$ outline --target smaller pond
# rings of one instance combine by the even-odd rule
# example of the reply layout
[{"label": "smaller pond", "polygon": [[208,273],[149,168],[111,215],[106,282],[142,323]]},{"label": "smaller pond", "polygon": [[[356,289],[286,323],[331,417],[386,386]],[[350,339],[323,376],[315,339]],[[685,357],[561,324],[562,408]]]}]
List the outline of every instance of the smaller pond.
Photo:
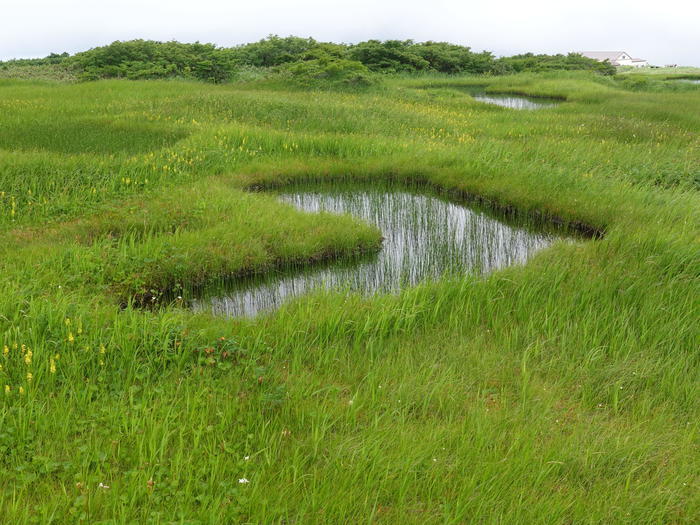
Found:
[{"label": "smaller pond", "polygon": [[215,289],[205,290],[190,304],[195,311],[207,311],[227,317],[247,317],[275,309],[291,299],[319,289],[347,290],[365,294],[397,292],[405,287],[449,275],[480,275],[511,265],[524,263],[531,256],[566,235],[562,228],[534,229],[529,226],[504,221],[487,212],[456,203],[426,189],[416,190],[383,186],[362,187],[341,185],[329,186],[314,185],[292,188],[279,193],[279,199],[307,212],[325,211],[348,214],[379,227],[384,237],[382,248],[378,253],[333,262],[320,266],[295,267],[252,278],[238,279]]},{"label": "smaller pond", "polygon": [[493,104],[512,109],[523,110],[531,110],[549,108],[557,106],[562,100],[550,98],[530,97],[508,94],[487,93],[483,88],[477,87],[464,88],[464,90],[477,101],[486,103]]}]

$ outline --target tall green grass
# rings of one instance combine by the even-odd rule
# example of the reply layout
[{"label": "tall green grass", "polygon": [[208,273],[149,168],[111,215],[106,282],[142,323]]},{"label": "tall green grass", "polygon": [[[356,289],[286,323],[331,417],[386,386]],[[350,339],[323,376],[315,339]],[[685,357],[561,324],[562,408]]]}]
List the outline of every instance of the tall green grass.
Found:
[{"label": "tall green grass", "polygon": [[[101,82],[66,86],[0,80],[0,473],[0,514],[7,523],[183,522],[424,523],[694,523],[700,513],[698,468],[700,308],[700,90],[635,89],[590,75],[549,75],[496,78],[394,79],[364,92],[307,91],[254,84],[214,86],[183,82]],[[376,247],[379,233],[346,217],[304,215],[263,195],[243,191],[297,180],[424,182],[510,212],[583,224],[605,233],[599,240],[555,244],[528,263],[481,278],[452,279],[408,289],[398,296],[361,297],[319,292],[252,321],[189,313],[176,302],[142,310],[128,300],[191,281],[199,282]],[[554,96],[567,101],[555,108],[522,113],[478,103],[458,87],[480,83],[495,91]]]}]

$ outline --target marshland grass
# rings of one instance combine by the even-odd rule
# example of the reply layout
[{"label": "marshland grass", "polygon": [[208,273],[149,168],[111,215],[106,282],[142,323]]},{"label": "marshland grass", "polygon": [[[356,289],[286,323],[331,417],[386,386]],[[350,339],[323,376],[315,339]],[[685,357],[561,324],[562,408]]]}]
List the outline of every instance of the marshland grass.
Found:
[{"label": "marshland grass", "polygon": [[[591,76],[546,74],[495,78],[396,78],[363,92],[306,91],[262,83],[216,86],[187,82],[101,82],[71,85],[0,80],[0,380],[3,390],[0,413],[0,514],[7,523],[141,522],[466,523],[695,523],[700,512],[698,447],[700,315],[700,90],[692,86],[645,89]],[[483,277],[452,278],[376,298],[318,292],[251,321],[191,313],[174,302],[143,310],[138,303],[185,285],[377,248],[379,232],[346,216],[308,215],[246,188],[340,179],[368,183],[388,180],[429,184],[527,217],[555,217],[606,233],[595,241],[555,244],[526,263]],[[485,84],[486,90],[560,98],[558,106],[524,113],[477,102],[460,87]]]},{"label": "marshland grass", "polygon": [[679,67],[668,67],[646,68],[639,69],[631,67],[627,68],[620,68],[617,73],[621,75],[642,76],[661,76],[669,79],[678,78],[700,78],[700,68],[689,66],[681,66]]}]

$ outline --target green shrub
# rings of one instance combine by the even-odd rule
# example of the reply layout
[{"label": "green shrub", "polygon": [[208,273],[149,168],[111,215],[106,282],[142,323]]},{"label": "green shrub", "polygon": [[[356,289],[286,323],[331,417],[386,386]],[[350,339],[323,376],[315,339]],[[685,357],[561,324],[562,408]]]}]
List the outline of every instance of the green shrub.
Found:
[{"label": "green shrub", "polygon": [[303,38],[291,36],[282,38],[276,35],[269,35],[268,37],[257,42],[243,45],[235,48],[234,53],[237,61],[242,64],[260,67],[271,67],[297,61],[306,53],[319,45],[313,38]]},{"label": "green shrub", "polygon": [[469,47],[452,44],[445,42],[436,42],[428,41],[423,43],[413,44],[412,50],[429,63],[430,69],[444,73],[456,74],[465,72],[475,74],[494,72],[495,62],[494,56],[489,52],[475,53],[471,51]]},{"label": "green shrub", "polygon": [[229,80],[235,72],[235,60],[231,50],[216,47],[212,44],[185,44],[177,42],[162,42],[143,40],[134,40],[125,42],[117,41],[109,45],[96,48],[75,55],[67,59],[67,63],[78,71],[79,77],[84,80],[93,80],[103,78],[155,79],[158,78],[189,78],[219,83]]},{"label": "green shrub", "polygon": [[532,53],[527,53],[508,57],[503,57],[498,60],[505,72],[544,72],[554,70],[587,70],[592,71],[606,75],[614,75],[616,72],[616,68],[608,62],[600,62],[594,59],[588,58],[576,53],[550,55],[542,54],[536,55]]},{"label": "green shrub", "polygon": [[404,41],[390,40],[383,42],[376,40],[370,40],[358,44],[352,47],[349,54],[350,58],[364,64],[369,70],[379,72],[409,72],[430,70],[430,63],[412,50],[413,41],[409,40]]},{"label": "green shrub", "polygon": [[300,61],[290,64],[285,68],[296,82],[306,85],[340,85],[361,87],[372,85],[374,81],[367,67],[360,62],[352,60],[338,58],[326,55],[316,59]]},{"label": "green shrub", "polygon": [[[20,59],[0,63],[0,76],[7,78],[44,78],[48,74],[33,75],[34,70],[52,68],[48,77],[54,79],[94,80],[108,78],[147,79],[180,78],[220,83],[242,78],[237,72],[241,68],[259,73],[262,68],[268,69],[294,64],[288,70],[297,81],[305,78],[306,83],[330,80],[358,84],[371,83],[366,72],[397,73],[438,72],[448,74],[503,74],[523,72],[541,72],[561,70],[587,70],[606,75],[615,75],[615,67],[606,62],[598,62],[575,53],[564,55],[535,55],[531,53],[496,59],[490,51],[475,53],[468,46],[432,41],[417,43],[411,40],[370,40],[351,45],[317,41],[312,38],[270,36],[259,41],[230,48],[220,48],[213,44],[168,42],[144,40],[119,41],[70,56],[66,53],[59,54],[53,53],[42,59]],[[359,70],[357,64],[363,65],[367,70]]]}]

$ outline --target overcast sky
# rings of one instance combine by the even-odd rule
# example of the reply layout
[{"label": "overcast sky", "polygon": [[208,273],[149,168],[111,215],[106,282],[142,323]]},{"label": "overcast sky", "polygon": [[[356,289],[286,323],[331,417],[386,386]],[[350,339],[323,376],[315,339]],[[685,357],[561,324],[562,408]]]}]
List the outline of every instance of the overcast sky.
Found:
[{"label": "overcast sky", "polygon": [[572,51],[624,51],[659,65],[673,63],[700,66],[700,0],[421,0],[245,0],[0,0],[0,60],[23,57],[41,57],[53,52],[76,52],[119,40],[144,39],[212,42],[221,46],[229,46],[261,39],[269,34],[309,36],[321,41],[354,42],[369,39],[403,39],[448,41],[470,46],[475,50],[489,50],[500,56],[531,51],[537,53],[566,53]]}]

